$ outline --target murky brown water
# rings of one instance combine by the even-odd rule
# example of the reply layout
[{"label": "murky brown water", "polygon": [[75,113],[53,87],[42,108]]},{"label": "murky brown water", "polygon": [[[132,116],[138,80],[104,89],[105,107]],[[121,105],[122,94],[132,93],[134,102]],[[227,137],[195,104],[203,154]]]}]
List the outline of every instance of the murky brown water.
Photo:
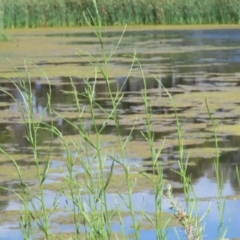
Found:
[{"label": "murky brown water", "polygon": [[[173,184],[175,195],[181,198],[182,194],[181,178],[172,169],[178,170],[178,150],[177,131],[173,108],[167,95],[153,75],[159,78],[172,95],[179,113],[186,155],[189,159],[188,173],[192,175],[192,181],[202,209],[206,209],[206,200],[213,200],[213,206],[206,220],[206,240],[215,238],[218,225],[218,214],[214,198],[217,192],[213,162],[216,154],[213,129],[206,110],[205,99],[208,103],[216,123],[220,150],[220,170],[224,176],[223,193],[227,200],[225,216],[227,225],[229,217],[233,220],[229,226],[227,238],[240,238],[236,212],[240,209],[239,196],[239,186],[236,174],[236,166],[239,167],[240,159],[239,143],[240,139],[240,79],[240,33],[237,27],[220,29],[216,27],[203,29],[173,27],[169,29],[146,27],[127,30],[118,49],[109,63],[109,73],[112,91],[116,91],[122,87],[132,62],[131,57],[135,48],[146,78],[149,104],[152,108],[152,131],[154,131],[156,149],[160,146],[164,138],[166,139],[159,161],[165,164],[164,178]],[[51,101],[54,108],[60,111],[63,116],[73,121],[79,121],[73,95],[66,93],[72,90],[68,76],[71,76],[79,93],[84,91],[84,78],[94,79],[94,68],[87,63],[89,59],[84,52],[82,58],[76,55],[80,49],[89,53],[102,63],[99,45],[93,33],[88,28],[76,29],[9,30],[12,41],[0,44],[0,65],[1,87],[13,94],[16,99],[21,101],[21,97],[10,82],[3,78],[10,77],[17,81],[19,75],[26,76],[26,66],[30,73],[34,97],[34,112],[36,119],[42,114],[46,103],[48,84],[43,73],[28,62],[24,66],[24,59],[29,58],[46,73],[50,80],[52,93]],[[124,96],[119,108],[123,137],[129,134],[133,121],[137,118],[132,140],[127,147],[130,162],[144,167],[148,172],[152,173],[149,148],[144,142],[141,133],[144,129],[145,112],[141,92],[144,86],[138,65],[134,67],[123,89]],[[33,185],[36,174],[33,166],[28,167],[32,159],[21,118],[16,105],[7,94],[0,93],[0,145],[10,153],[22,168],[25,175]],[[64,152],[57,138],[54,145],[50,174],[46,187],[49,191],[48,196],[51,201],[54,192],[61,184],[65,159]],[[17,179],[10,160],[0,154],[0,185],[16,189]],[[9,214],[10,218],[2,219],[0,229],[1,239],[21,239],[17,230],[9,232],[11,228],[16,229],[17,214]],[[102,36],[108,54],[118,42],[121,32],[121,28],[105,28]],[[20,208],[10,192],[1,190],[0,203],[0,211],[5,214]],[[136,203],[141,206],[138,196],[144,196],[149,213],[153,211],[153,200],[148,184],[140,181],[141,188],[137,188],[133,198]],[[95,101],[107,109],[111,106],[103,79],[99,79],[96,88]],[[106,148],[114,148],[116,140],[116,129],[113,122],[109,122],[102,135],[102,142]],[[55,116],[54,125],[71,138],[77,137],[77,132],[59,117]],[[40,131],[38,138],[42,148],[43,162],[45,149],[50,137],[45,131]],[[82,118],[86,123],[86,128],[91,128],[88,124],[90,116],[84,99],[80,99],[80,105],[87,108]],[[124,187],[117,181],[113,181],[112,189]],[[146,234],[154,236],[154,231],[142,231],[142,240]],[[64,231],[72,231],[71,225],[65,224]],[[44,120],[49,122],[49,112],[44,112]],[[103,114],[99,112],[99,127],[102,123]],[[12,64],[19,69],[19,73],[14,72]],[[81,173],[80,165],[75,171]],[[63,199],[59,206],[64,206]],[[10,59],[11,65],[5,58]]]}]

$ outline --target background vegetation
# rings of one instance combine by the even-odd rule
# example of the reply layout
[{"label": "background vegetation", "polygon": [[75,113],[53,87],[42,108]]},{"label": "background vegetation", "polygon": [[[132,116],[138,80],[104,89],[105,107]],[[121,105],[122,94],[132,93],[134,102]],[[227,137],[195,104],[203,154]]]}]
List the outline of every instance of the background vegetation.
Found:
[{"label": "background vegetation", "polygon": [[[240,20],[240,0],[150,0],[98,0],[98,9],[102,21],[102,25],[129,24],[135,25],[138,24],[221,24],[232,23],[237,24]],[[92,12],[94,8],[93,2],[88,0],[16,0],[0,0],[3,9],[3,24],[4,28],[35,27],[60,26],[81,26],[86,24],[82,13],[88,10]]]},{"label": "background vegetation", "polygon": [[0,0],[0,41],[6,41],[8,40],[7,36],[3,33],[3,12],[4,14],[3,4],[2,0]]}]

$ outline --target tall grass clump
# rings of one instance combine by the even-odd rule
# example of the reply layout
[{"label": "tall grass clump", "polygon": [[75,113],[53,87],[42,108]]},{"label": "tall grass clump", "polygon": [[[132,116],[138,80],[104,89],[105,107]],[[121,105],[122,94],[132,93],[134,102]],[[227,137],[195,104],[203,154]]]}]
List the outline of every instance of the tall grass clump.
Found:
[{"label": "tall grass clump", "polygon": [[2,1],[0,1],[0,36],[2,39],[3,31],[3,15],[4,11]]},{"label": "tall grass clump", "polygon": [[4,12],[3,26],[6,28],[13,28],[28,27],[29,25],[29,20],[28,22],[29,16],[27,1],[23,0],[16,1],[12,0],[2,0],[3,4]]},{"label": "tall grass clump", "polygon": [[3,17],[4,13],[4,6],[2,0],[0,0],[0,41],[5,41],[7,40],[7,36],[3,33],[3,21],[4,15]]},{"label": "tall grass clump", "polygon": [[48,240],[51,237],[49,229],[49,219],[56,206],[56,200],[50,209],[47,209],[44,188],[44,183],[47,177],[50,164],[50,147],[43,164],[40,160],[38,147],[39,147],[37,135],[43,124],[43,116],[50,103],[51,93],[50,87],[47,96],[47,105],[46,105],[42,115],[36,118],[33,111],[33,94],[30,76],[28,70],[28,66],[33,64],[30,60],[24,60],[24,66],[28,77],[25,79],[20,78],[18,82],[11,80],[9,80],[15,87],[21,97],[21,101],[17,100],[11,93],[1,89],[1,91],[10,96],[17,105],[21,116],[22,124],[24,124],[26,132],[26,136],[32,155],[32,163],[35,167],[36,187],[34,191],[28,182],[28,180],[23,176],[21,168],[12,156],[5,152],[5,151],[1,146],[0,152],[4,153],[15,166],[20,190],[10,190],[21,200],[22,206],[20,213],[20,223],[19,223],[24,239],[31,239],[34,234],[36,234],[36,228],[43,234],[44,238]]},{"label": "tall grass clump", "polygon": [[217,191],[216,195],[217,205],[219,213],[219,217],[220,221],[219,226],[218,237],[220,237],[224,238],[227,232],[227,228],[224,229],[223,223],[224,221],[225,204],[225,200],[223,196],[223,185],[224,179],[223,174],[220,170],[219,165],[219,158],[220,154],[219,150],[218,139],[216,129],[216,125],[211,113],[210,109],[208,105],[207,100],[205,100],[206,105],[209,117],[211,121],[212,126],[214,131],[214,136],[216,152],[216,156],[214,161],[214,165],[216,177],[217,187]]},{"label": "tall grass clump", "polygon": [[220,0],[218,1],[219,5],[219,8],[217,8],[218,13],[217,11],[218,21],[220,23],[227,23],[231,22],[238,23],[240,22],[240,3],[238,0],[228,1],[224,0]]},{"label": "tall grass clump", "polygon": [[[160,1],[156,0],[124,0],[120,1],[112,0],[99,0],[97,4],[102,21],[102,25],[122,25],[126,24],[130,25],[151,24],[236,24],[240,22],[240,4],[238,0],[204,0],[200,1],[196,0],[164,0]],[[94,5],[92,1],[82,0],[2,0],[4,7],[4,17],[3,21],[5,29],[6,28],[58,26],[81,26],[86,24],[82,13],[89,11],[94,12]]]},{"label": "tall grass clump", "polygon": [[65,22],[66,26],[82,26],[86,24],[83,14],[78,14],[89,9],[93,10],[92,9],[92,1],[81,1],[73,0],[71,1],[65,1]]},{"label": "tall grass clump", "polygon": [[175,217],[179,222],[185,231],[186,236],[188,240],[198,240],[203,239],[204,229],[204,223],[203,221],[209,211],[210,205],[204,212],[200,217],[199,212],[199,208],[198,199],[194,190],[191,179],[191,174],[187,174],[188,166],[188,156],[185,156],[184,146],[183,141],[181,128],[181,124],[179,120],[177,108],[173,99],[171,95],[160,81],[160,83],[167,94],[170,100],[174,110],[176,122],[177,129],[178,147],[179,158],[178,163],[178,170],[172,170],[180,176],[182,184],[183,184],[184,202],[185,207],[175,199],[173,194],[171,184],[167,185],[167,190],[166,197],[170,204],[170,209],[172,210]]},{"label": "tall grass clump", "polygon": [[164,24],[196,24],[217,23],[216,19],[214,17],[214,11],[216,11],[215,7],[217,7],[214,1],[202,0],[203,1],[181,0],[167,0],[162,2],[162,9],[163,13],[159,21]]}]

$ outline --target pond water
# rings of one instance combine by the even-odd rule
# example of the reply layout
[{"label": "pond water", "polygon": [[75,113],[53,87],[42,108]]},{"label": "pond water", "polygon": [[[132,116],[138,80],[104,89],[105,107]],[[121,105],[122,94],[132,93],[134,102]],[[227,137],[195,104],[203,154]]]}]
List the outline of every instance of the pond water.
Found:
[{"label": "pond water", "polygon": [[[190,162],[186,173],[191,174],[193,186],[199,201],[200,213],[203,213],[212,201],[210,211],[205,220],[205,228],[204,239],[216,239],[219,225],[219,214],[216,201],[217,191],[214,163],[216,153],[213,128],[207,112],[205,101],[206,99],[216,124],[220,154],[219,170],[223,179],[222,189],[225,200],[225,207],[223,228],[228,230],[226,237],[232,239],[240,238],[240,230],[238,222],[240,207],[240,189],[236,171],[240,163],[240,69],[240,30],[236,27],[190,27],[174,27],[167,29],[156,27],[128,27],[118,48],[109,63],[109,74],[112,92],[121,89],[124,95],[119,107],[122,136],[127,136],[137,116],[132,140],[129,145],[129,162],[143,167],[148,172],[153,174],[148,146],[144,143],[141,133],[145,128],[143,119],[145,115],[141,90],[145,87],[139,66],[135,65],[128,77],[132,61],[132,56],[135,50],[144,72],[149,103],[152,108],[152,129],[155,138],[156,148],[160,146],[165,137],[165,142],[159,161],[164,164],[164,178],[172,184],[174,194],[180,201],[183,197],[183,190],[180,176],[173,171],[179,169],[177,162],[179,156],[178,151],[177,130],[173,107],[166,93],[156,79],[157,77],[172,95],[178,111],[186,157]],[[46,74],[49,78],[52,94],[51,104],[66,118],[72,121],[78,121],[73,95],[67,93],[73,90],[68,76],[71,76],[78,92],[83,92],[85,88],[84,77],[94,81],[94,69],[89,63],[89,57],[83,52],[88,52],[102,64],[100,46],[94,34],[87,28],[60,29],[20,30],[13,30],[6,32],[12,37],[11,41],[0,44],[1,63],[0,74],[1,88],[10,92],[18,101],[22,101],[20,94],[6,77],[17,81],[20,76],[26,76],[26,66],[30,75],[33,92],[33,110],[37,118],[44,113],[47,122],[49,113],[44,111],[47,100],[48,84],[42,71],[28,62],[23,63],[25,58],[32,59]],[[0,146],[15,158],[33,185],[34,175],[29,167],[31,160],[31,153],[25,135],[25,128],[21,122],[21,116],[16,105],[8,95],[0,93]],[[60,170],[64,165],[64,153],[57,139],[52,153],[51,170],[46,184],[61,184],[61,178],[64,173]],[[0,184],[11,189],[17,189],[16,178],[11,161],[1,154],[0,159]],[[23,239],[18,229],[17,214],[10,215],[0,222],[0,239]],[[153,194],[145,184],[132,195],[137,206],[143,206],[150,213],[154,212]],[[103,39],[106,53],[110,53],[119,40],[122,29],[114,26],[114,28],[103,28]],[[0,189],[0,210],[2,214],[19,209],[19,204],[10,191]],[[111,106],[104,79],[98,78],[95,96],[95,101],[106,109]],[[114,147],[116,128],[110,121],[102,133],[105,146]],[[55,117],[54,124],[64,134],[73,138],[78,133],[59,117]],[[45,146],[51,136],[43,130],[38,133],[38,140],[42,148],[42,156],[46,151]],[[154,230],[143,230],[140,239],[155,239]],[[57,230],[61,232],[73,231],[72,225],[60,225]],[[54,196],[54,190],[49,189],[46,196],[50,205]],[[90,116],[87,109],[83,117],[87,128]],[[64,208],[65,198],[61,196],[59,207]],[[169,206],[168,202],[163,201],[163,210],[168,211]],[[169,228],[169,239],[174,239],[174,231]],[[86,106],[86,100],[80,97],[80,106]],[[104,116],[99,114],[99,127]],[[81,173],[80,165],[75,171]],[[115,230],[121,229],[116,223]],[[125,230],[131,234],[130,227]],[[14,71],[13,66],[17,68],[18,72]],[[127,225],[129,218],[124,219]],[[180,237],[184,230],[180,229]]]}]

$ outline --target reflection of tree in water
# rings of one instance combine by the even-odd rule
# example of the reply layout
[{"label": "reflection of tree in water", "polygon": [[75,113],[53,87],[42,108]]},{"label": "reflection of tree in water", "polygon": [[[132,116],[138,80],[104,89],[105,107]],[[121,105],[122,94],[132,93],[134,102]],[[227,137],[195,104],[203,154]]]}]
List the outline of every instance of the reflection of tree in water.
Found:
[{"label": "reflection of tree in water", "polygon": [[[27,139],[26,128],[25,124],[11,123],[6,127],[5,134],[1,139],[0,137],[0,143],[5,144],[5,148],[9,148],[12,151],[19,153],[24,153],[31,152],[31,147],[29,142]],[[42,128],[39,128],[37,134],[37,139],[38,145],[42,145],[46,141],[50,141],[52,137],[52,133]],[[0,125],[1,129],[2,125]]]},{"label": "reflection of tree in water", "polygon": [[[66,111],[75,106],[75,99],[72,93],[69,93],[73,91],[69,78],[65,77],[54,78],[55,84],[50,85],[52,94],[51,99],[52,107],[58,110]],[[0,125],[0,130],[2,134],[0,138],[0,143],[18,144],[17,151],[25,151],[29,145],[25,136],[26,134],[26,130],[24,124],[17,123],[5,124],[6,123]],[[240,151],[223,153],[220,158],[220,171],[224,177],[223,182],[230,181],[233,189],[237,192],[239,187],[236,175],[236,165],[239,165],[240,159]],[[195,166],[189,165],[187,171],[187,175],[191,175],[193,184],[198,182],[200,178],[204,177],[214,181],[215,177],[215,169],[213,163],[213,159],[194,158]],[[144,89],[144,83],[141,78],[131,77],[127,79],[124,77],[111,80],[111,89],[114,91],[121,89],[125,97],[131,96],[135,94],[139,95],[141,90]],[[49,85],[41,82],[41,79],[35,79],[32,84],[33,94],[33,112],[42,114],[47,103],[47,96],[49,89]],[[102,106],[111,107],[109,104],[108,91],[107,87],[103,79],[99,79],[100,82],[96,84],[95,101]],[[177,183],[181,183],[181,179],[179,175],[172,171],[171,168],[178,170],[177,161],[175,164],[171,163],[170,166],[165,168],[164,173],[164,178],[169,179]],[[71,134],[77,134],[77,131],[61,118],[59,121],[55,121],[54,124],[62,133]],[[219,142],[219,147],[238,147],[240,139],[239,137],[232,137],[228,139],[224,139],[224,142]],[[182,80],[173,74],[165,78],[161,79],[165,86],[171,87]],[[122,110],[121,115],[134,113],[134,103],[121,103],[119,107]],[[83,79],[73,78],[76,89],[78,93],[84,93],[86,86]],[[38,135],[38,140],[40,145],[51,138],[51,134],[43,130],[39,130]],[[15,98],[21,101],[21,96],[17,90],[13,87],[12,83],[4,83],[4,87],[9,89],[10,93],[14,95]],[[146,81],[147,89],[154,89],[159,88],[159,83],[153,78],[147,78]],[[115,126],[107,126],[102,133],[105,134],[111,134],[115,133]],[[4,102],[9,102],[13,100],[9,96],[5,94],[0,95],[0,100]],[[176,149],[169,149],[169,155],[168,159],[176,159]],[[122,130],[121,134],[125,136],[129,134],[130,130],[129,126],[122,126]],[[133,137],[135,140],[141,138],[140,130],[136,129],[133,133]],[[163,133],[155,133],[155,138],[159,139],[163,137]],[[18,111],[12,105],[3,108]],[[84,98],[83,100],[79,94],[79,101],[84,104]],[[94,85],[94,79],[90,79],[89,83]],[[151,174],[153,170],[146,170]],[[104,102],[100,99],[105,97]],[[55,83],[59,80],[59,84]],[[200,147],[198,151],[202,151]],[[85,111],[88,111],[87,106]]]},{"label": "reflection of tree in water", "polygon": [[[50,79],[51,97],[51,103],[53,106],[61,104],[68,105],[66,104],[73,105],[74,103],[74,95],[70,93],[74,90],[69,77],[59,77],[58,78]],[[116,92],[120,90],[125,93],[124,97],[128,97],[128,95],[141,94],[141,90],[143,90],[145,86],[143,79],[138,77],[129,77],[127,80],[126,77],[120,77],[115,79],[110,79],[110,85],[111,91]],[[47,103],[47,95],[49,92],[49,84],[45,80],[40,78],[37,78],[32,80],[33,98],[33,104],[34,112],[41,113],[44,109]],[[111,107],[109,98],[108,89],[104,79],[99,78],[96,82],[95,91],[94,95],[95,101],[103,107]],[[87,86],[84,79],[73,77],[72,79],[76,90],[78,94],[79,99],[83,100],[82,94],[84,94]],[[146,78],[146,89],[159,89],[159,93],[161,96],[161,87],[159,83],[156,79],[152,77],[153,78]],[[161,81],[165,87],[173,87],[177,82],[175,74],[162,78]],[[131,108],[131,103],[120,103],[120,108],[127,110]],[[21,97],[18,91],[14,90],[13,95],[17,100],[21,101]],[[88,79],[88,82],[92,87],[95,83],[95,79]],[[11,85],[10,90],[15,88]],[[54,84],[51,84],[51,81],[54,82]]]},{"label": "reflection of tree in water", "polygon": [[221,164],[219,165],[221,166],[220,169],[221,169],[224,180],[224,182],[229,181],[236,194],[238,194],[240,191],[239,189],[240,187],[237,177],[236,167],[238,168],[239,174],[240,172],[240,150],[236,151],[232,151],[224,153],[221,155],[220,160]]},{"label": "reflection of tree in water", "polygon": [[[0,212],[1,212],[6,208],[8,204],[8,200],[1,200],[0,203]],[[0,189],[0,194],[1,196],[5,196],[9,194],[9,191],[2,189]],[[4,186],[2,184],[1,182],[1,186]]]},{"label": "reflection of tree in water", "polygon": [[[219,159],[219,172],[223,179],[223,188],[227,187],[226,183],[230,183],[232,188],[237,195],[240,192],[239,187],[239,183],[237,178],[236,167],[237,166],[240,174],[240,151],[231,151],[222,153]],[[216,182],[216,174],[214,164],[214,158],[210,158],[206,159],[202,158],[193,158],[188,160],[195,165],[188,165],[187,170],[187,176],[191,176],[192,184],[198,183],[201,178],[206,178],[213,182]],[[180,187],[177,187],[173,190],[177,193],[183,193],[182,185],[182,180],[179,174],[173,171],[179,171],[177,159],[175,163],[170,163],[164,167],[164,179],[170,180],[174,183],[178,183]],[[144,159],[145,164],[144,165],[146,168],[148,173],[152,174],[156,174],[158,173],[151,168],[151,159]],[[200,147],[198,151],[201,151]],[[163,161],[160,158],[159,161]],[[146,164],[147,161],[150,164]]]},{"label": "reflection of tree in water", "polygon": [[[4,211],[7,207],[9,202],[9,200],[0,200],[0,213]],[[0,196],[5,197],[13,194],[12,193],[12,192],[8,190],[0,188]],[[17,185],[13,186],[15,184],[10,183],[12,184],[5,182],[0,182],[1,187],[8,188],[17,187],[15,186]]]}]

